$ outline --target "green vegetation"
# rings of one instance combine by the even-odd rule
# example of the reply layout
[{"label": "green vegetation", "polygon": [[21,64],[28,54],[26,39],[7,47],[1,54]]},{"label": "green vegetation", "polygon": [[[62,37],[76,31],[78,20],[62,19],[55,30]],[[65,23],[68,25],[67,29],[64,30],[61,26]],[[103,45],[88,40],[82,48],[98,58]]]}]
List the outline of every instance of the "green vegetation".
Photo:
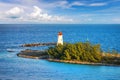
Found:
[{"label": "green vegetation", "polygon": [[73,44],[69,43],[64,43],[64,45],[59,45],[54,47],[50,47],[48,50],[48,55],[49,53],[50,58],[54,59],[67,60],[75,60],[80,61],[95,62],[101,62],[102,58],[102,53],[101,55],[102,52],[100,48],[100,45],[99,44],[95,45],[94,45],[89,42],[83,42],[85,43],[80,42],[78,43]]}]

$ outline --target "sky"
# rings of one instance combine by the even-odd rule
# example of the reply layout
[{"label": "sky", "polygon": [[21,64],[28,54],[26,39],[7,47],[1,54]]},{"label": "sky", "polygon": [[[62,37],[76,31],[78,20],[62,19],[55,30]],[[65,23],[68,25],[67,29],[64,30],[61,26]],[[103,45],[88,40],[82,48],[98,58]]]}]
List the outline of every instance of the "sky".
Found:
[{"label": "sky", "polygon": [[46,24],[50,23],[51,24],[120,24],[120,0],[0,0],[0,24],[5,24],[14,23],[12,24],[21,23],[28,23],[42,24],[40,23]]}]

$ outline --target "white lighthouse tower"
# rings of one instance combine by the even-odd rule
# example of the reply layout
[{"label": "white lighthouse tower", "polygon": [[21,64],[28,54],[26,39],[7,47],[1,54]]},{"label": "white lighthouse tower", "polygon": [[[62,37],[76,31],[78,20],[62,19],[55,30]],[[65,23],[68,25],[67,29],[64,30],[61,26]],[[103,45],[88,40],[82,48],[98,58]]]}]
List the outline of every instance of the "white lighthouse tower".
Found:
[{"label": "white lighthouse tower", "polygon": [[58,40],[57,45],[60,45],[58,44],[63,45],[63,37],[62,32],[58,32]]}]

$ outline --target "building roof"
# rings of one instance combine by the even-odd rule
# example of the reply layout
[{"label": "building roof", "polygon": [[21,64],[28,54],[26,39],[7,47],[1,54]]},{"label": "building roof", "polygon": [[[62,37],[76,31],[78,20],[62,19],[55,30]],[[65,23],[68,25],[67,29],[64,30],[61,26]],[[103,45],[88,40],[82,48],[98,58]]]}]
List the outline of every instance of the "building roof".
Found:
[{"label": "building roof", "polygon": [[58,32],[58,35],[62,35],[62,32]]}]

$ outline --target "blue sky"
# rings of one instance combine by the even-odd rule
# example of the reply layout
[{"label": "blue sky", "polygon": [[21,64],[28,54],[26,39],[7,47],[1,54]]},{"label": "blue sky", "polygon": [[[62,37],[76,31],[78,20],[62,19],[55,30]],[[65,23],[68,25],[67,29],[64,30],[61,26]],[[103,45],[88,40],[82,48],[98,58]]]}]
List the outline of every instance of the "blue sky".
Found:
[{"label": "blue sky", "polygon": [[56,23],[54,24],[58,23],[61,24],[59,23],[65,24],[63,23],[80,24],[120,24],[120,0],[0,0],[0,22],[1,24],[6,23],[52,23],[50,24]]}]

